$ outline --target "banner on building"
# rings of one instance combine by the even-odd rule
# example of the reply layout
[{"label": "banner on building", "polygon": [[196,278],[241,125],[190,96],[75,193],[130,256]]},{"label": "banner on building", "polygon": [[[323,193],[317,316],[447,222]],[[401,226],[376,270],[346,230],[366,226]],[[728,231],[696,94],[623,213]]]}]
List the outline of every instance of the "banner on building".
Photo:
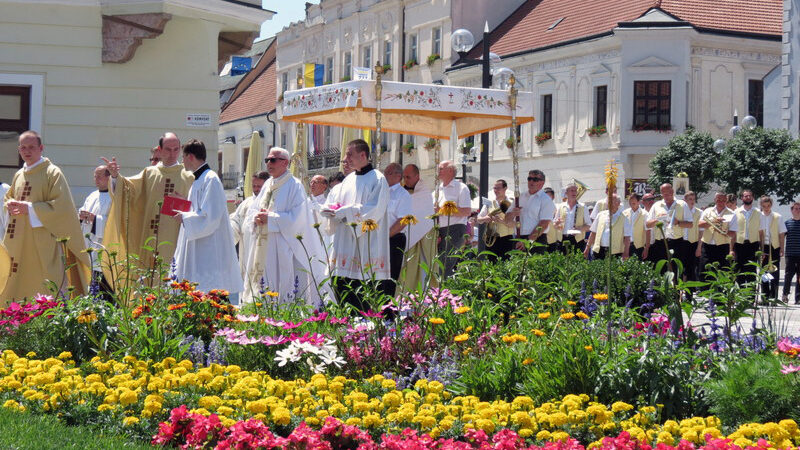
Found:
[{"label": "banner on building", "polygon": [[367,67],[357,67],[353,66],[353,80],[372,80],[372,70]]},{"label": "banner on building", "polygon": [[251,70],[252,64],[252,58],[248,57],[233,56],[230,74],[231,76],[235,76],[245,74]]}]

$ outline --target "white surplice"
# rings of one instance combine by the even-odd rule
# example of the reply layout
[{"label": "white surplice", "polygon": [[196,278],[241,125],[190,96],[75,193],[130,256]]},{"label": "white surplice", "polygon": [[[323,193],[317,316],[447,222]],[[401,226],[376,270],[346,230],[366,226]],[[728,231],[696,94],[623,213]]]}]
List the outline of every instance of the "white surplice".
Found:
[{"label": "white surplice", "polygon": [[246,278],[246,265],[249,260],[250,255],[253,245],[253,234],[245,226],[245,222],[249,209],[255,200],[257,195],[252,195],[242,201],[234,212],[229,215],[230,224],[233,234],[235,244],[238,244],[238,254],[240,270],[244,281]]},{"label": "white surplice", "polygon": [[[333,244],[330,256],[332,275],[354,279],[367,279],[374,275],[375,279],[381,280],[390,278],[389,250],[389,226],[387,212],[390,197],[388,184],[382,173],[369,167],[363,173],[353,172],[329,194],[326,207],[337,206],[334,217],[324,219],[327,231],[333,235]],[[370,218],[377,223],[377,229],[368,232],[362,231],[362,223]]]},{"label": "white surplice", "polygon": [[415,186],[411,195],[412,205],[412,213],[419,222],[414,225],[409,225],[405,230],[407,237],[407,243],[408,249],[412,247],[433,228],[434,222],[430,217],[434,214],[433,197],[433,191],[421,178]]},{"label": "white surplice", "polygon": [[224,289],[232,293],[241,292],[243,285],[227,210],[227,202],[222,184],[216,173],[207,168],[194,182],[189,192],[191,211],[181,213],[183,221],[179,234],[175,253],[176,275],[178,279],[185,279],[198,283],[198,290]]},{"label": "white surplice", "polygon": [[[287,172],[281,176],[267,180],[258,196],[251,205],[246,218],[244,228],[252,233],[254,247],[248,259],[243,302],[253,301],[261,288],[262,279],[267,290],[278,292],[280,301],[286,303],[302,298],[308,305],[319,306],[332,298],[326,279],[325,255],[317,233],[313,226],[313,216],[311,203],[300,181]],[[254,221],[256,214],[262,209],[268,211],[267,225],[256,225]]]},{"label": "white surplice", "polygon": [[87,248],[91,247],[96,250],[91,253],[92,271],[99,271],[103,270],[98,263],[98,250],[101,246],[108,213],[111,206],[111,198],[108,191],[102,192],[95,190],[85,200],[84,204],[79,209],[79,211],[87,211],[95,216],[94,221],[81,221],[81,228],[86,242],[85,244]]}]

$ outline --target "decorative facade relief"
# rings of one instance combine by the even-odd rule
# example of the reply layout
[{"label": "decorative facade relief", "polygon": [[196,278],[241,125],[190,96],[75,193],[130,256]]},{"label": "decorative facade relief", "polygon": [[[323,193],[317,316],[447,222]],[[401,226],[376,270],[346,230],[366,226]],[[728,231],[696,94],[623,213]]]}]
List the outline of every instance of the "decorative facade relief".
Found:
[{"label": "decorative facade relief", "polygon": [[729,49],[725,49],[702,47],[692,47],[691,53],[694,55],[729,58],[741,61],[758,62],[775,65],[781,63],[781,55],[756,52],[748,52]]},{"label": "decorative facade relief", "polygon": [[102,61],[106,63],[124,63],[133,58],[136,50],[141,44],[143,39],[152,39],[162,34],[166,24],[171,18],[171,14],[157,13],[150,13],[146,14],[139,14],[108,16],[104,15],[102,19],[102,34],[103,40]]}]

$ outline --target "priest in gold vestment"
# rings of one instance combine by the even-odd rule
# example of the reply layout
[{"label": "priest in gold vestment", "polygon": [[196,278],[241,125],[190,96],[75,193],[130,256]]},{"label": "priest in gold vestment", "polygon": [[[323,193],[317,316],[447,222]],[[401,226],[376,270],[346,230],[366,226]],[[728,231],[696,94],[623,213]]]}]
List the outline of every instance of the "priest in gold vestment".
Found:
[{"label": "priest in gold vestment", "polygon": [[5,205],[10,218],[0,251],[0,307],[6,307],[12,301],[19,301],[26,297],[31,297],[38,293],[50,294],[48,279],[62,293],[72,286],[77,294],[84,293],[90,281],[90,263],[88,254],[82,251],[85,247],[74,204],[67,181],[60,169],[42,156],[43,148],[39,134],[28,130],[19,136],[19,153],[25,164],[14,176],[11,185],[5,196]]},{"label": "priest in gold vestment", "polygon": [[[150,270],[155,268],[156,256],[163,264],[170,265],[174,255],[180,224],[170,217],[160,214],[161,204],[166,194],[186,198],[194,179],[194,175],[177,162],[181,151],[180,141],[174,133],[166,133],[159,141],[161,162],[154,166],[147,167],[137,175],[129,178],[119,176],[119,165],[114,157],[111,161],[105,160],[114,183],[111,193],[112,203],[108,216],[104,237],[104,245],[109,252],[116,252],[115,259],[117,263],[112,272],[106,257],[102,267],[106,278],[115,290],[135,286],[123,283],[139,279],[141,274],[136,274],[136,269]],[[158,274],[144,278],[149,285],[158,280]],[[126,264],[130,264],[131,270],[130,277],[127,276]]]}]

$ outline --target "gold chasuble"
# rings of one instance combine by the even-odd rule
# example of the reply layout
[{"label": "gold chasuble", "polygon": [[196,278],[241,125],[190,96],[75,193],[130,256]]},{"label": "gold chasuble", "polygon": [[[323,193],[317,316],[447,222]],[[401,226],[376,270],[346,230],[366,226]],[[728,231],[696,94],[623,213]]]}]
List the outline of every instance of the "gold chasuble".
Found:
[{"label": "gold chasuble", "polygon": [[[113,274],[107,262],[102,265],[106,279],[115,290],[135,286],[125,281],[134,282],[140,278],[136,268],[148,270],[153,268],[154,256],[159,256],[164,264],[171,265],[181,224],[172,217],[160,214],[161,205],[165,196],[177,193],[186,198],[194,179],[193,174],[185,170],[182,164],[166,167],[160,165],[147,167],[138,175],[128,178],[120,176],[116,180],[116,186],[110,191],[112,200],[104,233],[103,243],[109,252],[116,252],[117,265]],[[130,264],[130,276],[126,269],[125,264]],[[156,255],[149,249],[156,249]]]},{"label": "gold chasuble", "polygon": [[[6,194],[5,200],[29,201],[42,226],[31,227],[31,215],[10,216],[0,255],[0,267],[8,268],[2,275],[5,285],[0,298],[0,305],[4,308],[12,301],[18,301],[38,293],[50,294],[46,280],[51,281],[64,293],[68,286],[73,286],[76,294],[84,294],[90,281],[90,256],[84,252],[85,245],[75,207],[67,181],[60,169],[46,159],[28,171],[21,169],[14,175],[11,187]],[[63,246],[58,240],[66,237],[66,256],[62,253]],[[65,263],[70,269],[65,272]]]}]

